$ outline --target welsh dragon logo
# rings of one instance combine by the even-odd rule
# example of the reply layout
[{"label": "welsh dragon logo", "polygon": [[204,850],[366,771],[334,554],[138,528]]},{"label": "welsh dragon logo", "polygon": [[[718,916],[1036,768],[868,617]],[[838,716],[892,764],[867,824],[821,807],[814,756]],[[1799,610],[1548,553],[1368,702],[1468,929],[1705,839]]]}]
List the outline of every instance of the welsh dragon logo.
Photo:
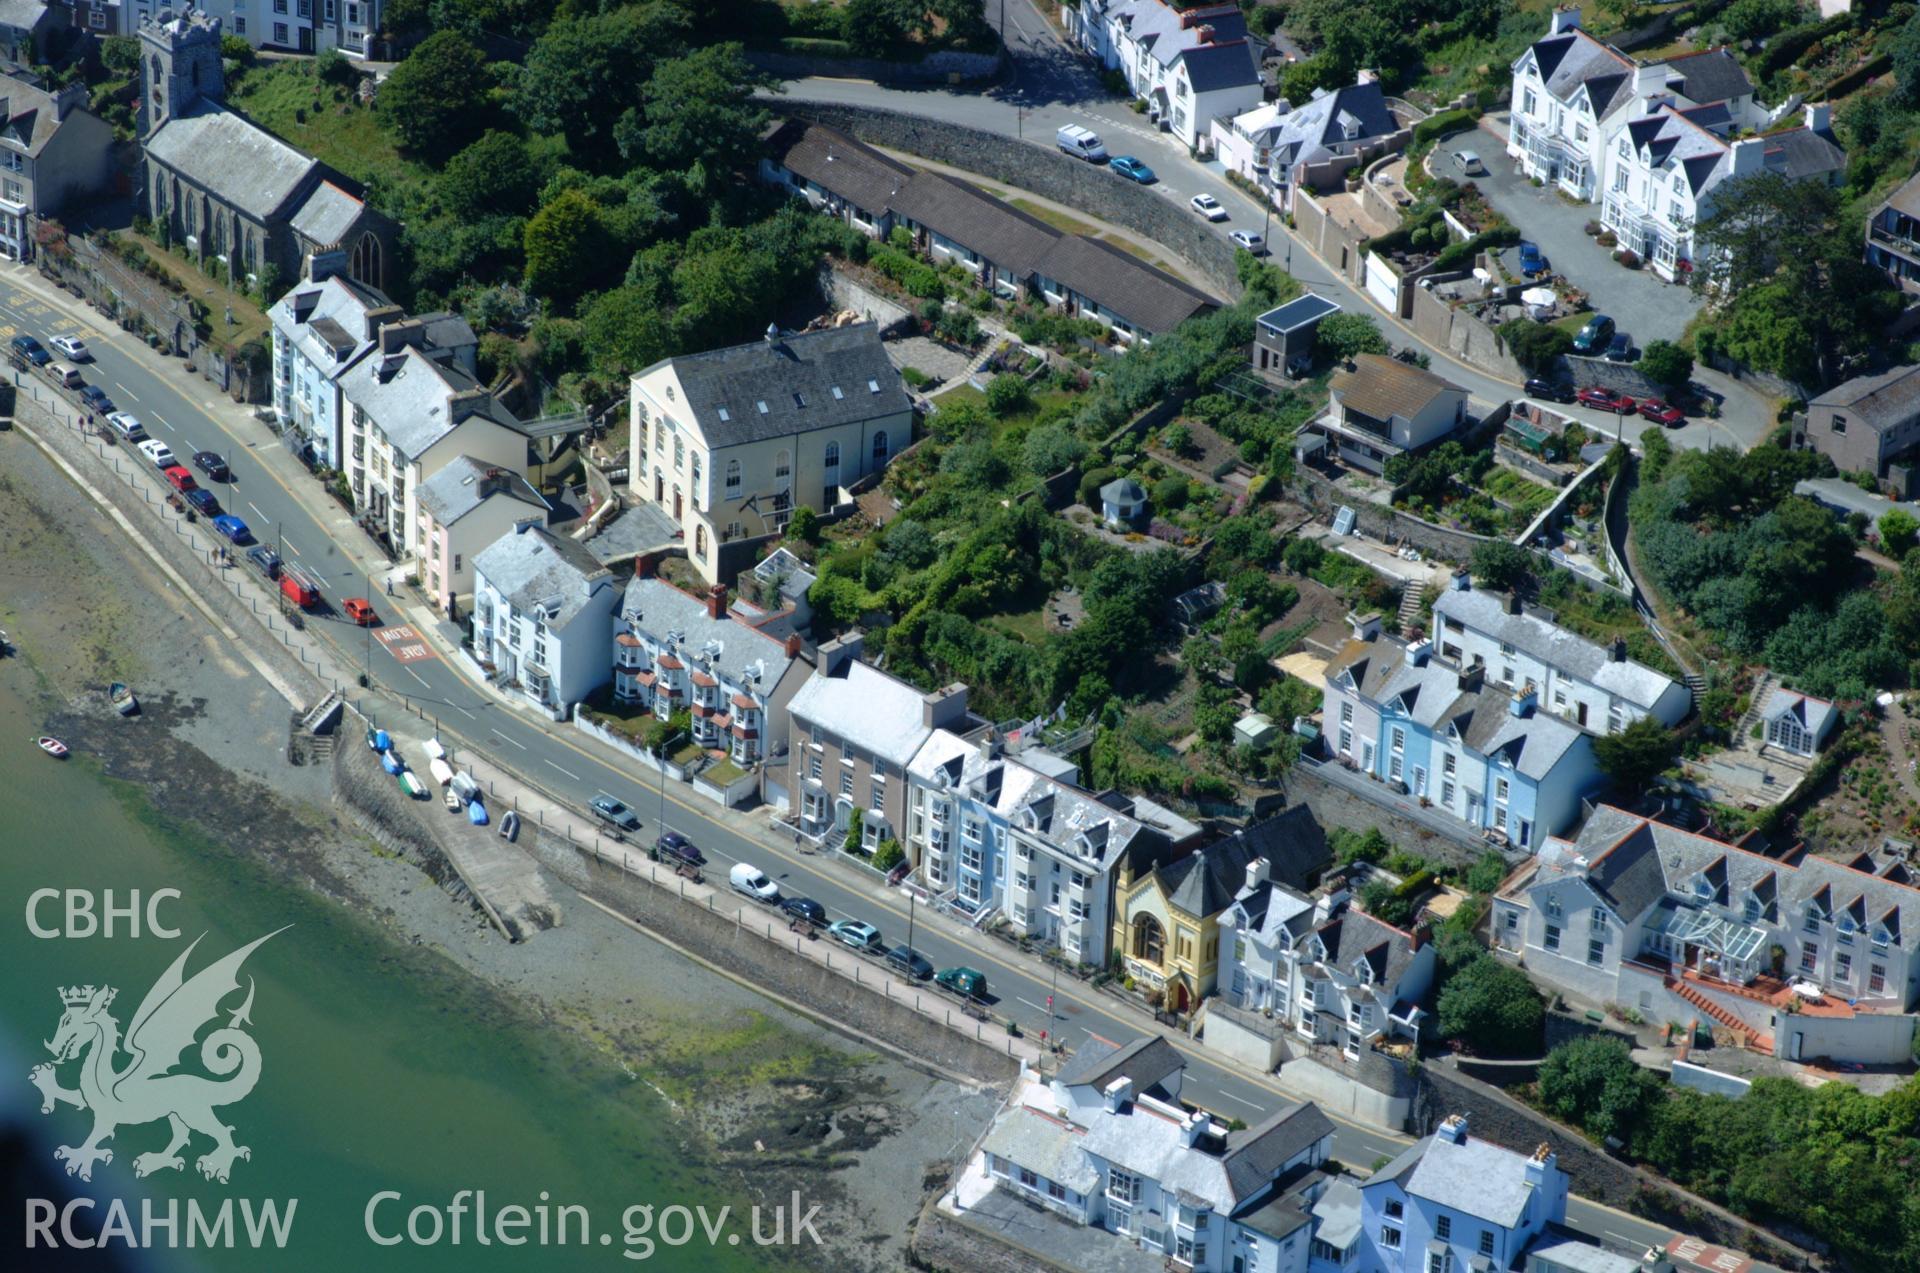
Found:
[{"label": "welsh dragon logo", "polygon": [[[249,1024],[255,985],[248,977],[244,1002],[229,1011],[227,1024],[208,1033],[198,1048],[201,1065],[218,1079],[173,1071],[204,1025],[221,1015],[221,1002],[240,989],[237,973],[247,956],[282,929],[251,942],[187,979],[185,965],[202,938],[190,944],[151,988],[129,1022],[124,1039],[110,1009],[118,992],[113,987],[76,986],[60,990],[65,1008],[53,1039],[45,1044],[55,1060],[35,1066],[28,1078],[43,1094],[42,1114],[62,1103],[93,1111],[95,1125],[83,1144],[55,1149],[68,1174],[90,1181],[94,1164],[112,1162],[113,1151],[103,1145],[123,1125],[168,1120],[170,1141],[161,1151],[141,1153],[132,1161],[136,1176],[185,1167],[181,1153],[195,1132],[212,1140],[214,1146],[195,1163],[202,1176],[227,1184],[235,1158],[250,1159],[250,1148],[234,1143],[233,1132],[213,1111],[246,1098],[258,1081],[261,1063],[257,1042],[241,1028]],[[78,1090],[61,1086],[56,1068],[79,1059]],[[131,1058],[124,1066],[115,1067],[122,1053]]]}]

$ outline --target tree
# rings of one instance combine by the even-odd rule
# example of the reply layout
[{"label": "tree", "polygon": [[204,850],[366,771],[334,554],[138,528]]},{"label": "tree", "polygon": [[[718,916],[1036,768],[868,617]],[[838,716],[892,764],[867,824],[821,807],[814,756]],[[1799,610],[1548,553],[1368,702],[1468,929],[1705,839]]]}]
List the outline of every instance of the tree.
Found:
[{"label": "tree", "polygon": [[653,72],[656,59],[671,58],[685,48],[688,17],[677,5],[655,2],[618,8],[605,13],[557,18],[528,50],[515,91],[513,108],[534,132],[563,134],[576,164],[605,168],[622,155],[613,138],[616,127],[624,128],[628,137],[639,137],[646,124],[641,114],[642,90]]},{"label": "tree", "polygon": [[438,179],[438,187],[448,211],[461,218],[473,219],[485,216],[518,216],[531,212],[539,196],[543,178],[524,141],[512,133],[492,129],[448,160]]},{"label": "tree", "polygon": [[1500,325],[1496,334],[1519,364],[1529,372],[1542,373],[1551,370],[1559,358],[1572,350],[1572,336],[1564,328],[1525,318],[1515,318]]},{"label": "tree", "polygon": [[[117,77],[132,78],[139,74],[140,46],[137,36],[109,36],[101,42],[100,56],[103,67]],[[252,53],[250,45],[247,52]]]},{"label": "tree", "polygon": [[1194,440],[1191,428],[1185,423],[1176,421],[1165,428],[1162,432],[1161,438],[1164,446],[1175,455],[1186,455],[1194,448]]},{"label": "tree", "polygon": [[[616,138],[623,156],[631,160],[643,159],[662,171],[701,172],[710,184],[753,153],[768,112],[755,103],[755,93],[779,84],[750,65],[735,42],[700,48],[683,57],[660,61],[641,89],[641,117],[624,117],[616,127]],[[637,118],[644,118],[644,127],[634,128]]]},{"label": "tree", "polygon": [[1377,877],[1370,880],[1361,890],[1361,902],[1366,912],[1384,923],[1397,927],[1402,927],[1413,919],[1414,907],[1411,898],[1399,895],[1396,886],[1384,878]]},{"label": "tree", "polygon": [[1695,360],[1684,348],[1673,342],[1662,339],[1656,339],[1649,342],[1642,352],[1639,368],[1651,379],[1670,390],[1684,389],[1691,378]]},{"label": "tree", "polygon": [[1721,15],[1721,21],[1728,33],[1741,43],[1763,39],[1793,24],[1798,19],[1798,5],[1795,0],[1735,0]]},{"label": "tree", "polygon": [[442,30],[422,41],[387,77],[378,96],[381,117],[408,150],[431,162],[441,162],[470,144],[485,132],[491,113],[489,96],[492,80],[482,52],[458,33]]},{"label": "tree", "polygon": [[526,284],[529,290],[566,308],[602,277],[612,242],[605,225],[601,206],[577,189],[569,189],[553,198],[527,223],[523,239],[526,256]]},{"label": "tree", "polygon": [[673,334],[656,299],[648,289],[624,285],[599,294],[587,305],[581,319],[587,349],[596,370],[612,375],[624,375],[674,353]]},{"label": "tree", "polygon": [[1349,361],[1360,353],[1386,354],[1389,346],[1373,319],[1364,314],[1340,313],[1328,316],[1319,325],[1316,335],[1316,350],[1322,358],[1340,362]]},{"label": "tree", "polygon": [[1674,764],[1678,751],[1678,741],[1672,731],[1650,715],[1634,721],[1624,729],[1598,738],[1594,742],[1595,758],[1601,770],[1621,789],[1633,795],[1639,795],[1662,773]]},{"label": "tree", "polygon": [[[255,61],[255,50],[245,37],[226,33],[221,39],[221,55],[224,60],[232,61],[242,68],[252,66]],[[136,74],[138,59],[138,37],[113,37],[126,39],[134,46],[133,52]]]},{"label": "tree", "polygon": [[1032,401],[1026,381],[1015,373],[1003,372],[996,375],[988,384],[985,395],[987,408],[994,416],[1003,418],[1027,408]]},{"label": "tree", "polygon": [[1920,520],[1903,508],[1896,507],[1889,510],[1880,517],[1878,524],[1879,539],[1884,550],[1895,557],[1904,558],[1915,546],[1920,537]]},{"label": "tree", "polygon": [[1059,473],[1079,463],[1086,455],[1087,447],[1063,423],[1053,423],[1033,429],[1027,436],[1023,445],[1023,460],[1029,472],[1042,477]]},{"label": "tree", "polygon": [[884,57],[897,52],[902,44],[925,31],[928,12],[926,0],[846,0],[844,27],[856,53],[868,57]]},{"label": "tree", "polygon": [[316,76],[321,82],[341,86],[354,85],[360,74],[350,61],[337,47],[322,51],[315,60],[314,65]]},{"label": "tree", "polygon": [[1479,951],[1447,978],[1437,1001],[1438,1030],[1443,1038],[1457,1039],[1486,1054],[1537,1055],[1544,1017],[1543,1002],[1525,974]]},{"label": "tree", "polygon": [[1900,105],[1908,107],[1920,106],[1920,11],[1909,17],[1891,44],[1892,73],[1895,87],[1894,97]]},{"label": "tree", "polygon": [[1476,545],[1470,560],[1470,575],[1480,586],[1493,591],[1524,591],[1534,584],[1535,559],[1530,551],[1517,545],[1500,541],[1493,541]]},{"label": "tree", "polygon": [[788,536],[797,541],[809,544],[816,544],[819,540],[821,528],[818,516],[808,505],[800,505],[793,510],[787,529]]},{"label": "tree", "polygon": [[1551,1051],[1541,1065],[1538,1080],[1540,1101],[1553,1116],[1579,1126],[1599,1139],[1616,1138],[1624,1142],[1646,1119],[1661,1095],[1657,1077],[1634,1062],[1626,1045],[1617,1039],[1594,1035],[1580,1038]]}]

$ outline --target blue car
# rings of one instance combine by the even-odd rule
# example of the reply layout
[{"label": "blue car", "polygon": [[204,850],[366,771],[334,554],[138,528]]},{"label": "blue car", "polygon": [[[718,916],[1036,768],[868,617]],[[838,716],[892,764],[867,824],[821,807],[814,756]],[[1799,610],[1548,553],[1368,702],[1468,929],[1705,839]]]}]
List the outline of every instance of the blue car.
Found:
[{"label": "blue car", "polygon": [[1153,184],[1158,178],[1151,168],[1139,159],[1131,156],[1120,156],[1111,160],[1109,166],[1111,170],[1140,184]]},{"label": "blue car", "polygon": [[1518,246],[1520,264],[1523,274],[1530,278],[1545,272],[1548,263],[1536,245],[1523,240]]},{"label": "blue car", "polygon": [[251,540],[251,533],[245,522],[239,518],[230,514],[222,514],[213,518],[213,526],[217,531],[236,545],[245,544]]},{"label": "blue car", "polygon": [[210,518],[218,516],[222,512],[214,493],[203,488],[196,487],[184,493],[184,497],[199,514]]},{"label": "blue car", "polygon": [[86,384],[79,390],[81,397],[96,411],[109,414],[115,411],[115,405],[109,396],[98,385]]}]

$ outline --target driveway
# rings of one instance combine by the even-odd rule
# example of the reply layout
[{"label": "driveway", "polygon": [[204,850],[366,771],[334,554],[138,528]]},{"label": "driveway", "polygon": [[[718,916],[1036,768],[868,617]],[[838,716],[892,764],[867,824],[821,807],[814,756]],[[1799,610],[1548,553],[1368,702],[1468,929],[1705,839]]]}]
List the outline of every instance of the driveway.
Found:
[{"label": "driveway", "polygon": [[[1630,270],[1613,262],[1608,249],[1601,248],[1583,232],[1586,222],[1599,219],[1599,206],[1572,202],[1552,186],[1534,186],[1504,152],[1504,144],[1489,132],[1476,129],[1443,140],[1434,150],[1433,168],[1437,175],[1475,182],[1492,206],[1519,228],[1523,237],[1538,245],[1554,270],[1588,293],[1594,309],[1612,316],[1638,347],[1654,339],[1676,340],[1701,304],[1684,285],[1663,283],[1650,269]],[[1468,178],[1452,153],[1466,148],[1479,154],[1488,175]],[[1518,271],[1517,252],[1509,250],[1508,267]]]}]

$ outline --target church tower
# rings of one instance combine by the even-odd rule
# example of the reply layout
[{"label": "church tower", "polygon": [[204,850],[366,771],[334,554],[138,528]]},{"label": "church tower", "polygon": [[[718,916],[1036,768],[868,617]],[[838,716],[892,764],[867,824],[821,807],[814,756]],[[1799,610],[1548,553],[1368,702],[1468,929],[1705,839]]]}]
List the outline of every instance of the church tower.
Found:
[{"label": "church tower", "polygon": [[201,101],[223,103],[225,91],[220,19],[189,8],[177,14],[164,9],[140,25],[141,65],[140,137],[143,142],[171,118],[191,114]]}]

